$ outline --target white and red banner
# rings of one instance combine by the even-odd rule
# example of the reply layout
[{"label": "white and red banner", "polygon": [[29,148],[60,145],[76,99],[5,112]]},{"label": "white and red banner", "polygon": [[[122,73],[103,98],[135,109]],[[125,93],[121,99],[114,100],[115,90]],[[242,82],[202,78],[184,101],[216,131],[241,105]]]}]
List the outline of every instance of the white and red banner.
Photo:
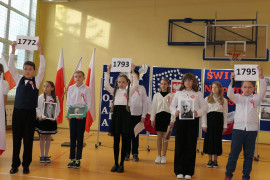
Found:
[{"label": "white and red banner", "polygon": [[9,90],[10,90],[16,86],[16,84],[10,72],[7,64],[5,59],[3,55],[2,55],[0,59],[0,64],[2,64],[4,68],[4,76],[6,81],[8,82],[9,86]]},{"label": "white and red banner", "polygon": [[79,70],[81,70],[82,66],[82,58],[81,56],[76,67],[73,73],[67,86],[67,92],[69,88],[69,87],[75,84],[76,83],[74,77],[74,73]]}]

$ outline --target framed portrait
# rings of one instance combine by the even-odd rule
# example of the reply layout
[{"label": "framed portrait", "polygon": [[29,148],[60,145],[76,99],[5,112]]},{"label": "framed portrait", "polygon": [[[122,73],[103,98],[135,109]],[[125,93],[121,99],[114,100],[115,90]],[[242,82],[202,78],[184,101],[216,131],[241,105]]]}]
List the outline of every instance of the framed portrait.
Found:
[{"label": "framed portrait", "polygon": [[48,102],[44,102],[43,109],[43,116],[46,116],[46,118],[52,120],[56,120],[56,113],[57,107],[57,103]]},{"label": "framed portrait", "polygon": [[194,108],[194,100],[192,99],[187,99],[183,100],[184,99],[178,101],[178,107],[180,111],[180,117],[178,118],[183,119],[194,119],[194,112],[193,114]]},{"label": "framed portrait", "polygon": [[262,106],[260,108],[261,113],[260,111],[260,115],[262,120],[266,120],[270,121],[270,107]]},{"label": "framed portrait", "polygon": [[267,91],[261,103],[261,105],[270,105],[270,92],[268,91]]},{"label": "framed portrait", "polygon": [[76,118],[78,116],[82,118],[85,118],[87,113],[88,107],[86,106],[70,106],[68,110],[67,117]]},{"label": "framed portrait", "polygon": [[264,77],[266,81],[267,86],[267,90],[270,91],[270,76],[264,76]]}]

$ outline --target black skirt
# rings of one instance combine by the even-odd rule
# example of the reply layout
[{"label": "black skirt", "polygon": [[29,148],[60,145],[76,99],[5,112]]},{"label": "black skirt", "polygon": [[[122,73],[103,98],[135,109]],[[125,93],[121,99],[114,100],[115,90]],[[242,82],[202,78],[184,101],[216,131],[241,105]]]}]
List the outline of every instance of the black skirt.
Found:
[{"label": "black skirt", "polygon": [[207,133],[205,133],[204,145],[203,152],[210,155],[215,155],[220,156],[222,153],[222,136],[224,119],[223,118],[223,113],[219,112],[211,112],[207,114]]},{"label": "black skirt", "polygon": [[122,134],[120,135],[130,136],[131,134],[131,113],[128,111],[127,110],[125,105],[115,105],[113,109],[113,113],[111,122],[109,131],[109,135],[113,135],[111,136],[118,135]]},{"label": "black skirt", "polygon": [[52,134],[56,134],[57,132],[57,122],[55,119],[54,121],[46,119],[47,120],[42,120],[38,119],[37,121],[35,130],[39,133],[42,134],[48,134],[46,135]]},{"label": "black skirt", "polygon": [[167,112],[163,111],[156,114],[156,131],[163,132],[167,132],[167,129],[170,123],[171,118],[171,114]]}]

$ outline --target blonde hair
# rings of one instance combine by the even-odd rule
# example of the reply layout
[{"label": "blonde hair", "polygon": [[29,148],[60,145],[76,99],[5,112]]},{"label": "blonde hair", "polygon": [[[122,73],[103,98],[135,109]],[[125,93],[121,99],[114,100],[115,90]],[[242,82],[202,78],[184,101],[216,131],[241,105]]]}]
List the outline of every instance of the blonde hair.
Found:
[{"label": "blonde hair", "polygon": [[[222,87],[221,83],[218,81],[216,81],[212,83],[212,87],[214,84],[218,87],[219,90],[218,99],[221,105],[224,105],[224,98],[223,94]],[[214,99],[213,97],[214,95],[211,89],[211,92],[207,99],[207,102],[212,104],[214,103]]]}]

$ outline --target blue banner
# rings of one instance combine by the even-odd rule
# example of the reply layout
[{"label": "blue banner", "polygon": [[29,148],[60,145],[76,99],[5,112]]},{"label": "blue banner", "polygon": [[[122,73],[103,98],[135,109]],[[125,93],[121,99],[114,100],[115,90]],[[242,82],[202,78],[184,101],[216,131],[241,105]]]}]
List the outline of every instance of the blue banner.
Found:
[{"label": "blue banner", "polygon": [[[102,88],[101,93],[100,118],[100,131],[107,132],[109,131],[109,127],[111,122],[112,116],[112,112],[110,112],[110,108],[112,103],[112,97],[106,89],[105,91],[104,84],[104,73],[108,72],[107,71],[107,65],[103,65],[103,69]],[[144,86],[148,96],[149,92],[149,85],[150,71],[150,67],[148,67],[148,69],[146,73],[144,74],[143,78],[144,79],[139,81],[139,84]],[[110,75],[110,79],[109,81],[111,86],[114,87],[115,82],[119,74],[118,72],[111,72]],[[134,69],[138,70],[140,66],[136,66],[136,68]],[[141,132],[144,133],[146,132]]]}]

